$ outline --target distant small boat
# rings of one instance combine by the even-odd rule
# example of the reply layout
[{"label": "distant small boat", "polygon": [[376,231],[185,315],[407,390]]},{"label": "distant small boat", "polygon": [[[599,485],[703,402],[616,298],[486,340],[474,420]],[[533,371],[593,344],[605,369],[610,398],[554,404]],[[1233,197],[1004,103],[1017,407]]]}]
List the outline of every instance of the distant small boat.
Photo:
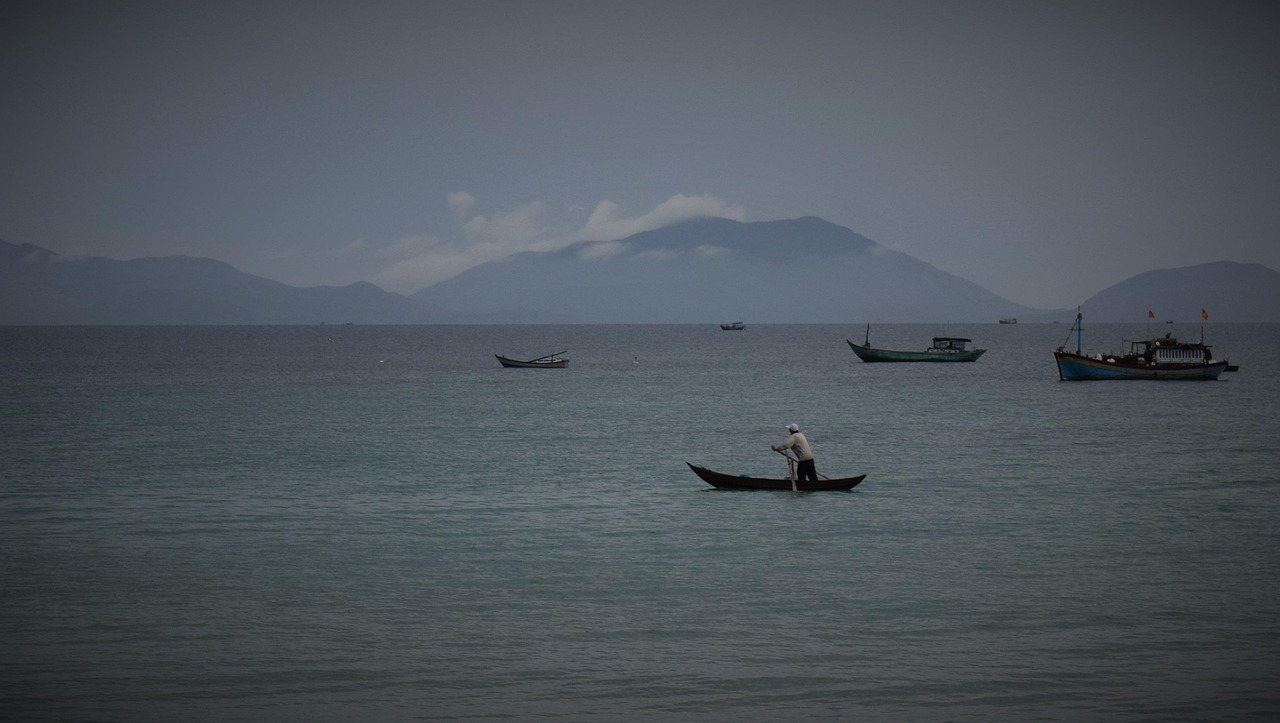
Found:
[{"label": "distant small boat", "polygon": [[933,337],[931,346],[924,351],[903,351],[872,348],[869,344],[869,324],[866,339],[863,345],[859,345],[846,338],[848,344],[856,355],[864,362],[974,362],[987,350],[983,349],[969,349],[965,346],[972,341],[968,338],[952,337]]},{"label": "distant small boat", "polygon": [[745,329],[745,323],[740,321],[729,323],[721,323],[720,326],[721,330],[730,331],[740,331]]},{"label": "distant small boat", "polygon": [[1079,311],[1071,331],[1077,334],[1077,350],[1071,353],[1060,346],[1053,354],[1062,381],[1126,379],[1163,380],[1215,380],[1225,371],[1238,371],[1238,365],[1230,365],[1227,360],[1213,361],[1210,345],[1199,342],[1182,342],[1169,333],[1161,337],[1142,340],[1125,340],[1126,350],[1121,354],[1084,354],[1081,347],[1082,315]]},{"label": "distant small boat", "polygon": [[494,354],[503,367],[512,368],[564,368],[568,365],[569,360],[558,355],[567,353],[562,351],[554,354],[528,360],[518,360],[509,358],[499,354]]},{"label": "distant small boat", "polygon": [[[763,478],[744,475],[737,476],[716,472],[706,468],[686,462],[693,472],[704,481],[716,488],[727,489],[782,490],[793,490],[793,481],[789,479]],[[865,479],[865,475],[847,478],[802,481],[798,480],[794,482],[794,490],[799,491],[847,490],[856,486]]]},{"label": "distant small boat", "polygon": [[998,323],[1003,324],[1017,324],[1017,317],[1005,317],[1000,319]]}]

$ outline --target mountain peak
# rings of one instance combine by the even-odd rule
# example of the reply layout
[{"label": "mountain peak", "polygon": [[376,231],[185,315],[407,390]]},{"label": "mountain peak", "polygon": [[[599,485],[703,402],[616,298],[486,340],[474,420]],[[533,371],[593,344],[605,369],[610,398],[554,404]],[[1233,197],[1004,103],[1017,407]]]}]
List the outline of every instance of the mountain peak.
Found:
[{"label": "mountain peak", "polygon": [[748,318],[755,322],[843,322],[856,319],[887,321],[980,320],[1021,313],[1026,308],[903,254],[870,253],[878,244],[848,229],[811,216],[788,220],[743,222],[720,218],[693,219],[609,242],[583,242],[553,253],[528,253],[482,265],[412,295],[434,307],[464,310],[479,317],[596,323],[703,323],[725,318]]},{"label": "mountain peak", "polygon": [[[630,237],[610,243],[632,255],[658,256],[694,252],[713,255],[724,253],[749,253],[776,257],[784,255],[819,256],[825,254],[836,254],[866,252],[877,246],[874,242],[846,228],[841,227],[814,216],[788,220],[745,222],[716,217],[704,217],[682,221],[660,228],[638,233]],[[592,242],[585,242],[569,252],[578,253]]]},{"label": "mountain peak", "polygon": [[1105,289],[1084,302],[1083,309],[1087,317],[1099,321],[1145,321],[1149,312],[1162,320],[1194,320],[1200,318],[1202,310],[1219,320],[1244,322],[1276,320],[1276,310],[1280,308],[1280,273],[1262,264],[1218,261],[1198,265],[1144,272]]},{"label": "mountain peak", "polygon": [[58,256],[55,252],[30,244],[13,244],[0,239],[0,261],[7,263],[45,263]]}]

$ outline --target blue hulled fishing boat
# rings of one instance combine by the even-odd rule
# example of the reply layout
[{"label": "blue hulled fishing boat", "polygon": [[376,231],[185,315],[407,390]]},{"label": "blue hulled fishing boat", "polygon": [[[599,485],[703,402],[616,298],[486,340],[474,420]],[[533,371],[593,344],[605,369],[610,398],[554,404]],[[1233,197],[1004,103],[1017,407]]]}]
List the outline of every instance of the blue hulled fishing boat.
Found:
[{"label": "blue hulled fishing boat", "polygon": [[1202,327],[1200,342],[1187,342],[1179,340],[1168,333],[1161,337],[1142,340],[1124,340],[1125,350],[1120,354],[1084,354],[1081,347],[1082,315],[1079,310],[1072,329],[1077,335],[1077,348],[1074,353],[1059,346],[1054,355],[1062,381],[1125,379],[1161,380],[1216,380],[1225,370],[1235,371],[1238,367],[1230,366],[1226,359],[1218,361],[1212,358],[1211,346],[1204,343]]}]

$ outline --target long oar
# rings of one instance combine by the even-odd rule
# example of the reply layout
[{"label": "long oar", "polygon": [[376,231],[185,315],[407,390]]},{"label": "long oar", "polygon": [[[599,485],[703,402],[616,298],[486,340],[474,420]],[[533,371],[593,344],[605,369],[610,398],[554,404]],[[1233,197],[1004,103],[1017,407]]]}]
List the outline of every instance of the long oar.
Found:
[{"label": "long oar", "polygon": [[783,450],[774,450],[776,451],[784,456],[788,461],[789,478],[792,486],[792,491],[798,493],[795,464],[798,460]]}]

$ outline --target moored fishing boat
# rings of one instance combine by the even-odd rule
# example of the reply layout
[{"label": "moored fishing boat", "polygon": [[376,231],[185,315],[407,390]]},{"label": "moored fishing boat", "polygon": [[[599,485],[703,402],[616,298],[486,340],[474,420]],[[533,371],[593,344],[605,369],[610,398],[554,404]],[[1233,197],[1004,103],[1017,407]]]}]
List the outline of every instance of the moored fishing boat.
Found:
[{"label": "moored fishing boat", "polygon": [[[1180,341],[1169,332],[1162,337],[1139,340],[1124,340],[1125,350],[1120,354],[1084,354],[1082,348],[1082,314],[1079,310],[1072,330],[1077,334],[1077,348],[1075,352],[1068,351],[1061,345],[1054,353],[1061,381],[1126,379],[1161,380],[1216,380],[1225,371],[1239,369],[1226,360],[1214,361],[1210,345],[1204,343],[1202,327],[1200,342]],[[1207,320],[1207,313],[1202,313]]]},{"label": "moored fishing boat", "polygon": [[753,477],[745,475],[732,475],[716,472],[701,466],[686,462],[692,471],[704,481],[716,488],[729,489],[780,490],[811,491],[849,490],[864,480],[866,475],[847,478],[812,480],[799,480]]},{"label": "moored fishing boat", "polygon": [[869,325],[863,346],[846,339],[846,341],[855,354],[864,362],[974,362],[987,350],[983,349],[969,349],[966,345],[971,343],[972,339],[957,337],[933,337],[931,346],[923,351],[905,351],[874,348],[869,345]]},{"label": "moored fishing boat", "polygon": [[494,354],[504,368],[563,368],[567,367],[569,359],[558,356],[566,352],[558,352],[558,353],[529,360],[522,360],[512,359],[499,354]]}]

